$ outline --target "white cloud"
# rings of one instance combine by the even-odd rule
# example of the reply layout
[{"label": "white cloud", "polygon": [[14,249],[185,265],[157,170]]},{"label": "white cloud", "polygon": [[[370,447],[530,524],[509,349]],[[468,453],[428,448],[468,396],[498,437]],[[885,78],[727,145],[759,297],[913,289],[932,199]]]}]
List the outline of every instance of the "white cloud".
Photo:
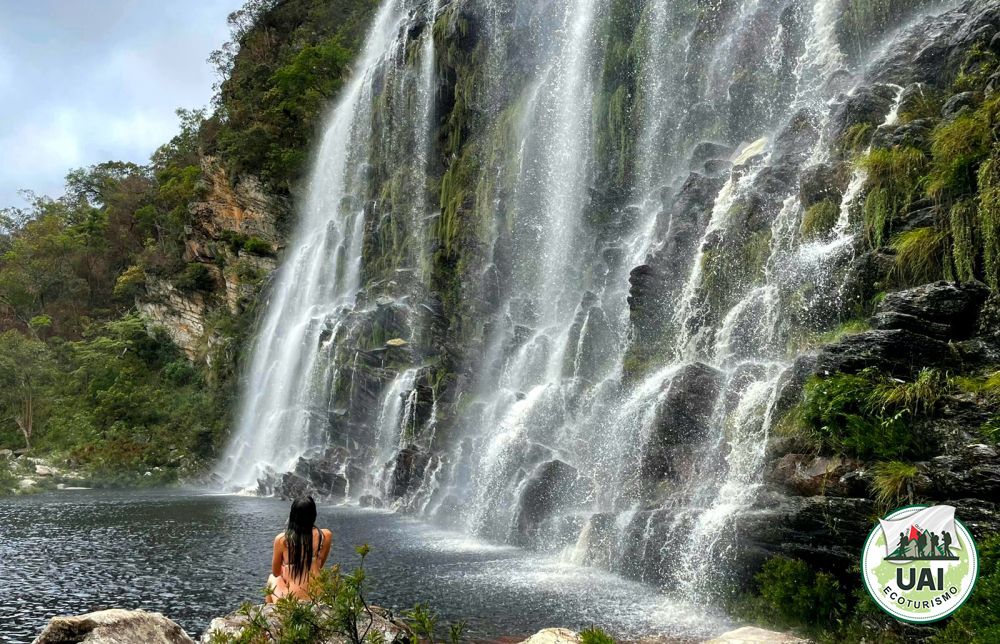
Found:
[{"label": "white cloud", "polygon": [[0,206],[22,203],[15,193],[20,187],[55,196],[61,192],[64,177],[70,169],[112,159],[145,162],[153,151],[177,132],[176,107],[197,108],[209,103],[214,74],[206,59],[228,36],[225,17],[243,0],[174,0],[164,3],[105,0],[84,3],[77,0],[36,0],[32,3],[0,3],[0,128]]}]

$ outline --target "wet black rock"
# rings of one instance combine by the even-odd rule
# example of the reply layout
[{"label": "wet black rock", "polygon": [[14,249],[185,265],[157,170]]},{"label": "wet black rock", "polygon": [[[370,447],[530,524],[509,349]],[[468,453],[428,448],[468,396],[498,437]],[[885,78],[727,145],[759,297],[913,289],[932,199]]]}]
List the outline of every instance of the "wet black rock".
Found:
[{"label": "wet black rock", "polygon": [[858,469],[861,463],[839,456],[829,456],[789,453],[777,460],[765,474],[766,479],[793,494],[804,496],[826,495],[831,496],[849,496],[856,488],[852,489],[851,482],[845,475]]},{"label": "wet black rock", "polygon": [[950,97],[944,104],[941,110],[942,117],[949,119],[954,118],[964,111],[974,108],[977,101],[976,93],[969,91],[956,94]]},{"label": "wet black rock", "polygon": [[389,499],[399,499],[416,490],[420,485],[423,479],[423,475],[431,458],[430,454],[415,445],[411,445],[400,450],[387,466],[390,469],[386,494]]},{"label": "wet black rock", "polygon": [[807,110],[800,110],[791,117],[775,138],[772,144],[772,153],[775,163],[788,163],[799,164],[807,158],[819,136],[819,131],[813,115]]},{"label": "wet black rock", "polygon": [[909,28],[896,41],[888,54],[870,67],[866,75],[869,79],[904,84],[920,82],[932,87],[944,89],[948,88],[967,60],[970,49],[977,46],[982,49],[987,49],[995,36],[1000,19],[1000,6],[989,0],[970,0],[960,5],[954,10],[923,18]]},{"label": "wet black rock", "polygon": [[929,153],[930,139],[935,123],[929,119],[916,119],[907,123],[892,127],[878,128],[872,139],[872,146],[885,148],[900,147],[913,147]]},{"label": "wet black rock", "polygon": [[844,289],[842,295],[844,303],[849,307],[859,311],[870,310],[872,300],[877,294],[885,291],[889,276],[895,265],[894,257],[884,251],[875,249],[863,252],[854,259],[849,266]]},{"label": "wet black rock", "polygon": [[619,350],[619,340],[596,295],[588,290],[583,297],[571,327],[567,346],[575,348],[564,355],[563,373],[565,377],[576,377],[586,381],[593,381],[606,371],[614,362]]},{"label": "wet black rock", "polygon": [[704,166],[706,162],[713,160],[728,160],[731,156],[733,152],[733,148],[725,144],[708,141],[704,141],[696,145],[690,156],[689,163],[689,169],[696,170]]},{"label": "wet black rock", "polygon": [[933,97],[934,90],[929,87],[924,83],[914,82],[906,86],[900,94],[898,101],[900,114],[912,113],[920,110],[925,103]]},{"label": "wet black rock", "polygon": [[633,269],[629,275],[630,288],[628,300],[632,322],[640,346],[648,347],[648,343],[661,337],[664,327],[670,320],[663,313],[663,308],[682,287],[687,276],[687,269],[695,252],[703,230],[709,221],[716,196],[724,183],[724,179],[691,173],[657,223],[657,237],[664,242],[649,256],[646,263]]},{"label": "wet black rock", "polygon": [[897,377],[911,378],[923,368],[957,369],[961,364],[959,355],[946,342],[903,329],[875,329],[845,336],[840,340],[824,347],[817,358],[817,371],[822,375],[829,375],[841,372],[856,373],[870,367],[875,368]]},{"label": "wet black rock", "polygon": [[748,557],[757,556],[761,560],[777,555],[800,558],[822,570],[840,570],[841,574],[857,565],[858,550],[872,528],[876,505],[870,499],[826,496],[789,496],[779,491],[766,491],[760,495],[754,508],[745,515],[743,528],[749,539]]},{"label": "wet black rock", "polygon": [[584,501],[590,493],[590,483],[581,477],[577,469],[561,460],[553,459],[540,464],[522,485],[514,525],[513,541],[520,545],[529,545],[538,534],[541,526],[557,509],[562,510],[569,506]]},{"label": "wet black rock", "polygon": [[979,313],[990,292],[987,286],[979,282],[961,283],[941,281],[887,294],[880,303],[872,320],[873,326],[878,329],[904,329],[944,339],[966,339],[976,332]]},{"label": "wet black rock", "polygon": [[667,390],[658,403],[657,416],[652,432],[645,447],[640,469],[643,480],[656,481],[673,477],[683,465],[686,455],[678,447],[699,445],[710,435],[710,418],[724,378],[721,371],[703,363],[694,363],[683,366],[665,386]]},{"label": "wet black rock", "polygon": [[315,494],[315,490],[309,481],[302,476],[291,472],[286,472],[281,475],[273,492],[277,496],[285,500],[292,500]]},{"label": "wet black rock", "polygon": [[953,453],[935,457],[929,462],[926,474],[930,482],[927,492],[932,498],[943,499],[962,497],[972,497],[994,501],[1000,497],[1000,458],[995,447],[981,443],[967,444]]},{"label": "wet black rock", "polygon": [[834,141],[838,140],[854,126],[865,125],[876,127],[883,123],[893,104],[895,97],[892,89],[882,85],[877,85],[873,87],[860,87],[854,94],[844,97],[842,102],[834,109],[831,120],[831,136]]},{"label": "wet black rock", "polygon": [[807,209],[817,203],[827,200],[840,204],[850,176],[850,168],[847,164],[839,163],[835,164],[825,163],[820,163],[805,168],[800,175],[799,198],[803,208]]},{"label": "wet black rock", "polygon": [[801,398],[803,386],[811,375],[816,372],[817,357],[816,353],[803,353],[796,358],[791,368],[784,371],[781,376],[778,384],[774,412],[778,418],[798,403]]},{"label": "wet black rock", "polygon": [[[319,458],[300,458],[295,467],[294,474],[303,479],[319,495],[327,498],[342,499],[346,491],[348,480],[340,474],[342,467],[342,461],[335,456],[336,452],[332,450],[326,455]],[[299,482],[295,482],[295,486],[299,486]]]}]

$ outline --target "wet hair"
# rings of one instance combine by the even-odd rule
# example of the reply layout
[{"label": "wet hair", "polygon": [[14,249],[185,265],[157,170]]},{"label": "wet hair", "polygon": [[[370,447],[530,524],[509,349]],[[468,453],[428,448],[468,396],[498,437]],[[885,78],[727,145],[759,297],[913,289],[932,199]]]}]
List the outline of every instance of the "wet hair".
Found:
[{"label": "wet hair", "polygon": [[296,499],[292,504],[285,534],[285,538],[288,557],[288,563],[293,578],[300,578],[312,568],[313,550],[312,538],[317,512],[314,499],[310,496]]}]

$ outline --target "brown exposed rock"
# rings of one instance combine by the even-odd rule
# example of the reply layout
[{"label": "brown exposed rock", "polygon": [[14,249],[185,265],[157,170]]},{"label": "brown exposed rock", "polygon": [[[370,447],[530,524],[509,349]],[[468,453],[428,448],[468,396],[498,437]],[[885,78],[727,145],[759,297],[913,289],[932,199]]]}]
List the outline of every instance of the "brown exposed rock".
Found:
[{"label": "brown exposed rock", "polygon": [[196,360],[199,354],[199,346],[205,333],[205,321],[210,307],[205,293],[198,292],[185,292],[178,289],[166,280],[149,276],[146,283],[147,297],[138,302],[138,307],[151,326],[164,328],[173,342],[182,349],[189,359]]},{"label": "brown exposed rock", "polygon": [[793,453],[785,455],[778,460],[768,475],[769,480],[785,487],[796,494],[804,496],[826,495],[840,496],[848,494],[848,484],[843,479],[844,475],[858,468],[861,464],[839,456],[813,456]]},{"label": "brown exposed rock", "polygon": [[[225,230],[251,237],[257,237],[280,247],[284,241],[277,228],[277,222],[287,207],[270,196],[255,177],[241,174],[234,182],[215,157],[204,157],[201,167],[208,183],[205,199],[192,207],[196,227],[209,239],[219,239]],[[195,256],[188,261],[196,261]]]}]

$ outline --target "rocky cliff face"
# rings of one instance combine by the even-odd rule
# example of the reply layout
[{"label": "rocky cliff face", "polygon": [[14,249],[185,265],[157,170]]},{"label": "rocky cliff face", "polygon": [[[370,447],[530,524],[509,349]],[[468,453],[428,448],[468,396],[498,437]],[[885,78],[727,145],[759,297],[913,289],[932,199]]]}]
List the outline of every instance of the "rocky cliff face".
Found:
[{"label": "rocky cliff face", "polygon": [[[191,204],[192,224],[186,228],[184,259],[188,272],[202,277],[182,285],[162,277],[147,276],[144,293],[137,298],[137,306],[152,327],[162,328],[193,362],[210,362],[214,351],[233,340],[222,327],[225,318],[236,318],[248,312],[252,315],[267,278],[277,267],[277,255],[285,244],[284,236],[278,232],[278,221],[287,216],[288,200],[267,193],[255,176],[247,175],[232,179],[217,159],[206,155],[202,161],[204,199]],[[235,355],[223,358],[232,361]]]}]

